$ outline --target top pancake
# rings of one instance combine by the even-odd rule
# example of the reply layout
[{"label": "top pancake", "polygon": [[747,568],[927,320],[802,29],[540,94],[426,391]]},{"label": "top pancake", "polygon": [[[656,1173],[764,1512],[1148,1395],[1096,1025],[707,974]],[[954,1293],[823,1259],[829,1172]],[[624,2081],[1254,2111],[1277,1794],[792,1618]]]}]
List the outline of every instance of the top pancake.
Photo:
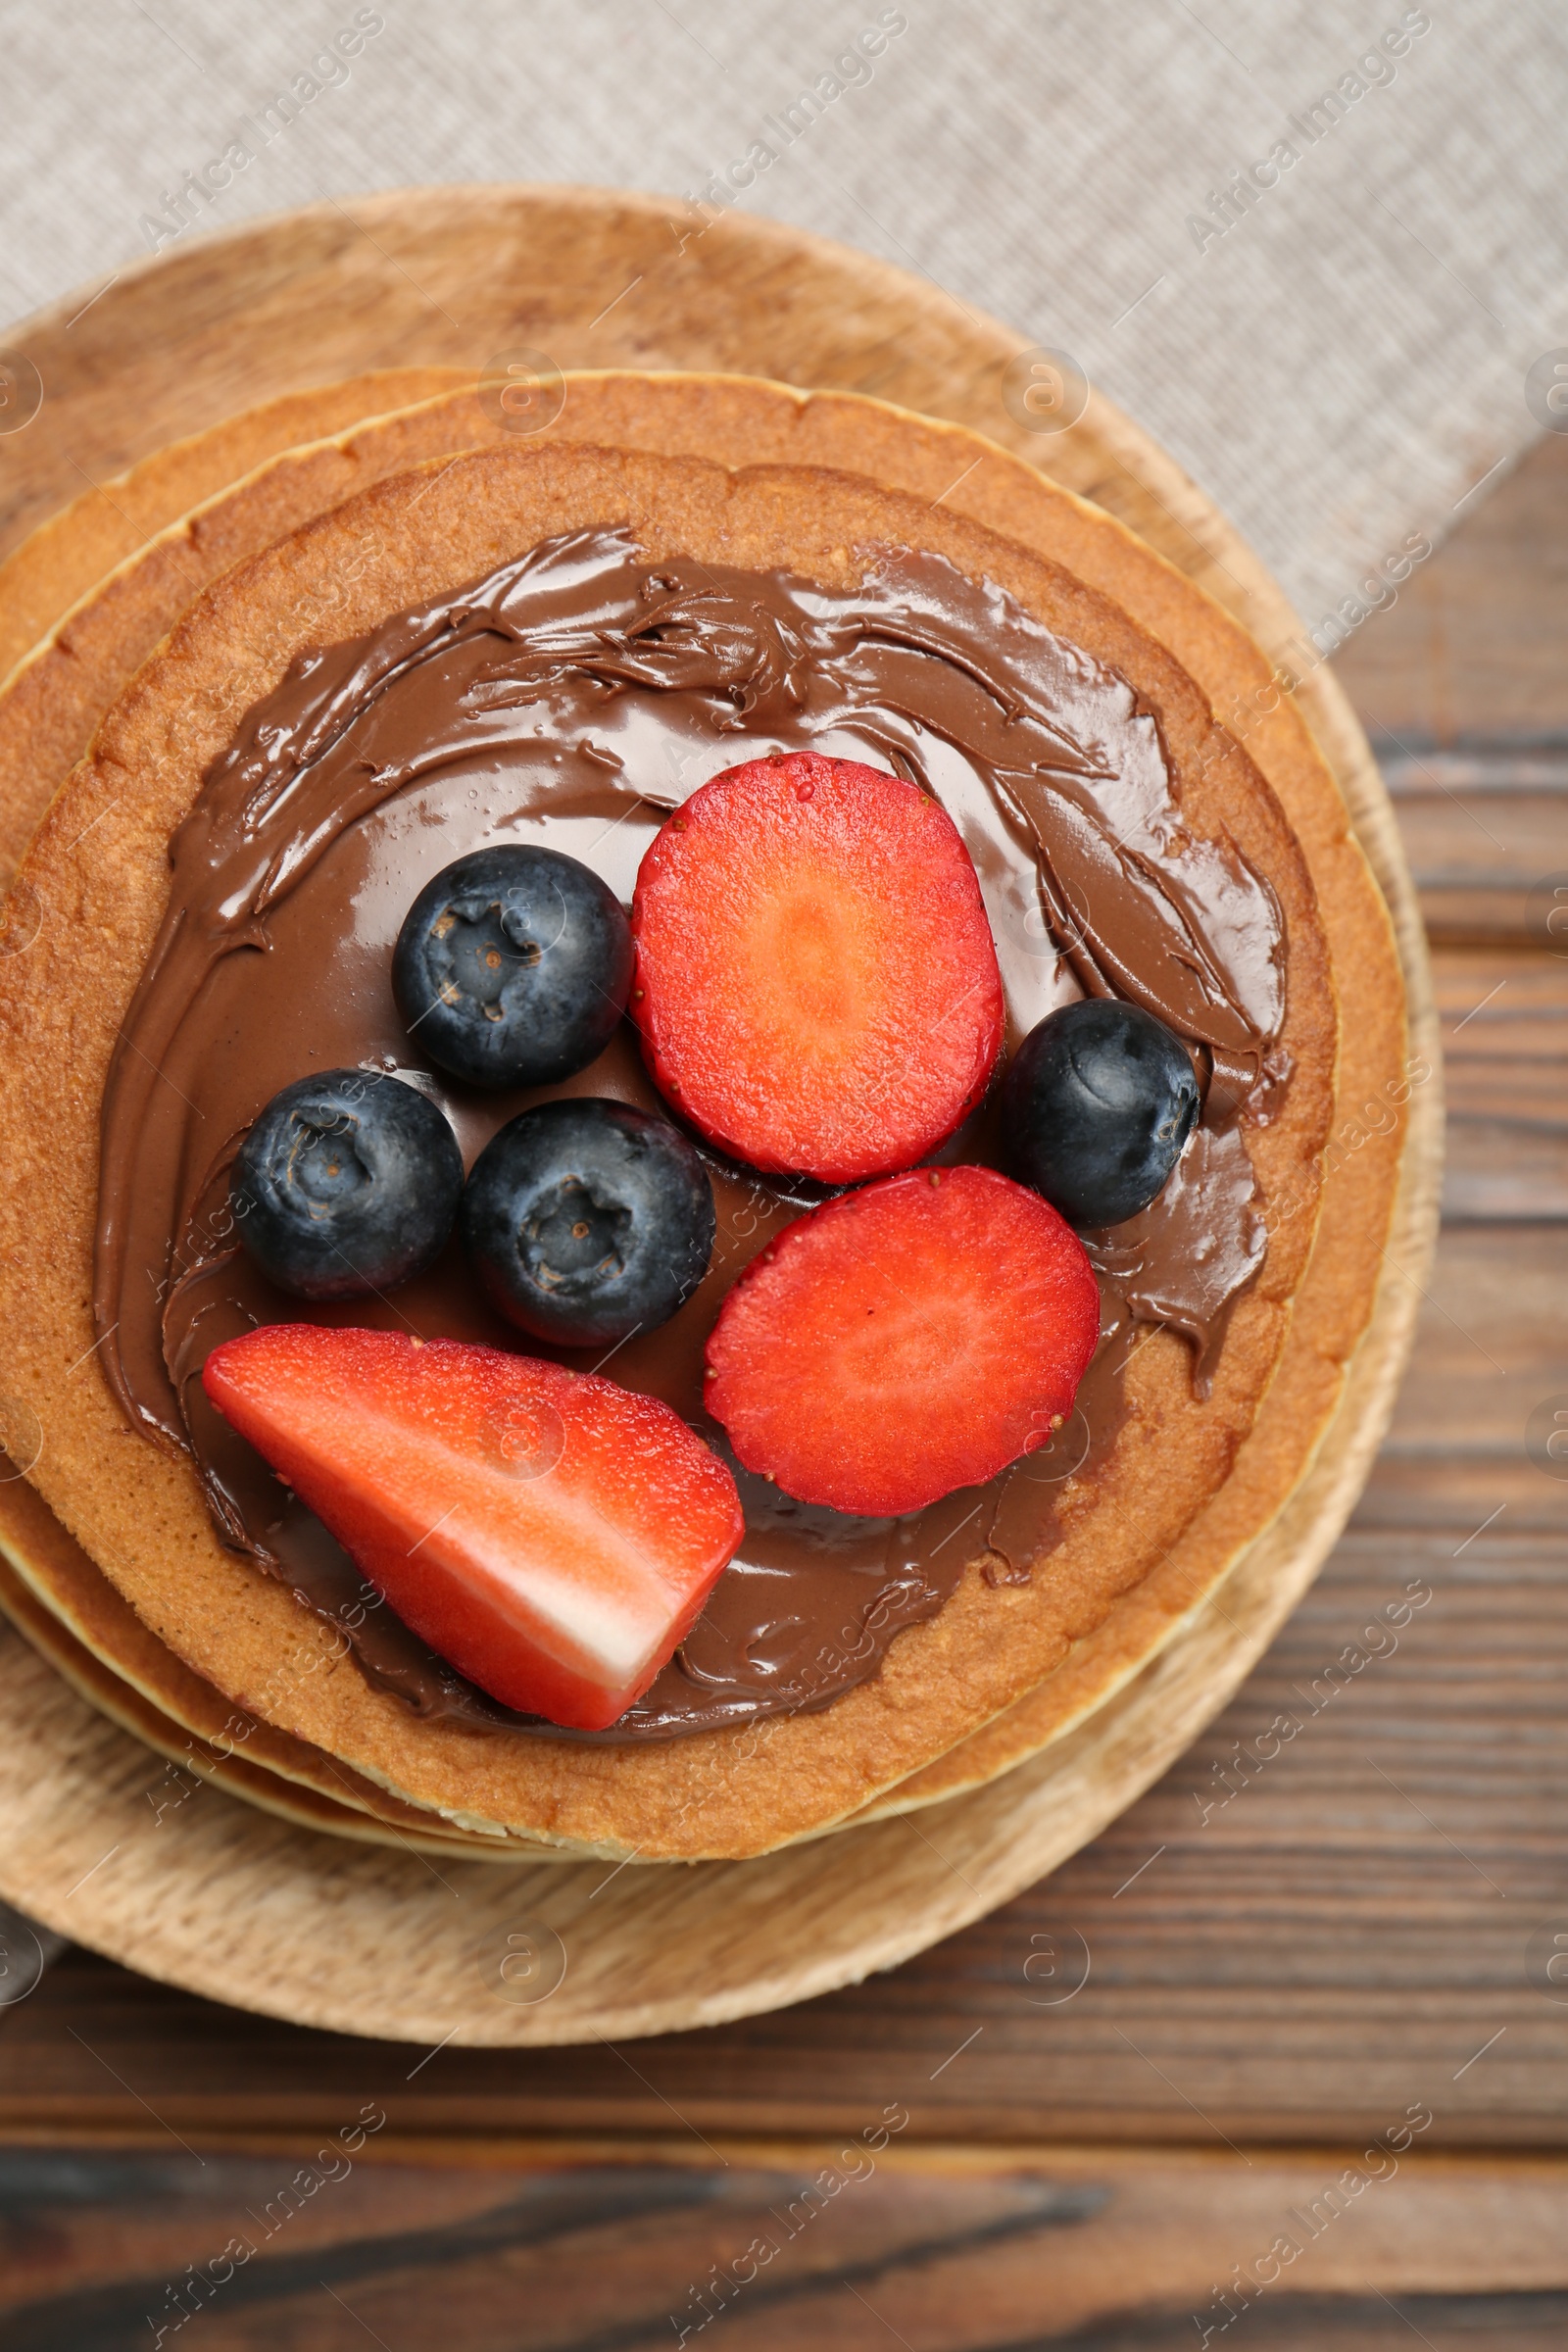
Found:
[{"label": "top pancake", "polygon": [[[1400,1167],[1410,1082],[1401,976],[1387,912],[1294,703],[1282,695],[1257,645],[1151,550],[975,433],[854,395],[806,393],[749,378],[611,371],[569,375],[554,437],[711,456],[731,465],[763,458],[846,466],[991,521],[1108,590],[1172,650],[1256,751],[1292,818],[1318,890],[1345,1015],[1338,1093],[1349,1109],[1330,1157],[1313,1255],[1275,1378],[1230,1475],[1169,1556],[1126,1593],[1026,1698],[883,1797],[882,1807],[928,1800],[1004,1769],[1075,1722],[1146,1662],[1285,1499],[1307,1461],[1369,1312]],[[276,456],[165,529],[68,612],[0,693],[0,839],[20,846],[118,691],[203,583],[360,486],[429,454],[499,436],[471,391],[453,392]],[[326,431],[402,379],[382,373],[273,402],[159,453],[43,525],[0,570],[0,624],[37,606],[40,579],[53,579],[57,605],[90,575],[109,528],[120,550],[254,455],[276,452],[289,429]],[[85,1553],[63,1536],[40,1555],[26,1544],[15,1554],[65,1620],[97,1643],[114,1596]],[[144,1640],[141,1652],[165,1658],[162,1702],[185,1723],[191,1676],[171,1653]]]},{"label": "top pancake", "polygon": [[[1269,1381],[1310,1248],[1309,1213],[1280,1226],[1259,1285],[1240,1308],[1207,1404],[1191,1398],[1185,1344],[1162,1334],[1141,1352],[1133,1375],[1138,1416],[1095,1500],[1080,1496],[1067,1541],[1031,1587],[991,1590],[972,1572],[940,1619],[900,1637],[882,1676],[825,1712],[635,1754],[419,1725],[349,1669],[298,1676],[284,1662],[309,1656],[318,1631],[289,1598],[217,1545],[184,1464],[163,1462],[122,1429],[91,1365],[84,1300],[93,1205],[96,1109],[110,1044],[167,896],[166,840],[244,709],[276,680],[299,645],[297,610],[332,611],[332,635],[354,634],[409,604],[472,578],[559,530],[626,521],[654,555],[797,569],[839,587],[863,576],[855,550],[885,543],[921,545],[1005,586],[1051,626],[1121,671],[1159,717],[1188,817],[1197,831],[1227,829],[1281,895],[1292,935],[1290,1044],[1298,1072],[1284,1118],[1249,1139],[1267,1199],[1310,1200],[1332,1093],[1335,1021],[1324,938],[1301,850],[1256,768],[1214,725],[1206,698],[1125,610],[1051,565],[951,514],[841,477],[765,467],[730,476],[710,466],[601,451],[541,447],[460,459],[416,480],[398,476],[232,574],[194,609],[116,710],[41,833],[25,874],[49,915],[30,955],[10,959],[3,1012],[13,1051],[0,1121],[22,1181],[6,1203],[6,1385],[37,1410],[47,1435],[35,1481],[153,1628],[207,1679],[417,1801],[617,1851],[747,1852],[822,1826],[931,1760],[1026,1692],[1140,1583],[1221,1487]],[[1328,841],[1346,841],[1343,807],[1303,737],[1286,727],[1297,799]],[[1079,503],[1053,494],[1065,539],[1095,540],[1107,572],[1124,545],[1136,569],[1158,563]],[[1189,589],[1188,627],[1206,617],[1223,653],[1238,633]],[[338,594],[352,553],[366,559],[352,588]]]}]

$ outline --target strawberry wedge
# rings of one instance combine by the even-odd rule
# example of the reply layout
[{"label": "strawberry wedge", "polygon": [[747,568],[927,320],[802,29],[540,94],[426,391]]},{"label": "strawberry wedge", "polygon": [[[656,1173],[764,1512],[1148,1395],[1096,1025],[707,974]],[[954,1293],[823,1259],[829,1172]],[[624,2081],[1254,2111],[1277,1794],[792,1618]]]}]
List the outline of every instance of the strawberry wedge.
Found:
[{"label": "strawberry wedge", "polygon": [[605,1380],[487,1348],[375,1331],[292,1324],[262,1327],[214,1349],[202,1375],[209,1398],[329,1528],[401,1619],[461,1672],[505,1705],[576,1729],[605,1730],[645,1690],[693,1623],[744,1532],[732,1476],[667,1405]]}]

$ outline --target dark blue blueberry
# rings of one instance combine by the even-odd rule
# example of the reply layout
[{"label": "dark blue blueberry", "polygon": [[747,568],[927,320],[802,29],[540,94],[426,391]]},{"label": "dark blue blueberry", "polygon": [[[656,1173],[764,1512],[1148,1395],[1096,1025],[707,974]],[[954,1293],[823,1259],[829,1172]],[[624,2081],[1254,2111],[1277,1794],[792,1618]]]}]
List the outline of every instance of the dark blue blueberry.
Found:
[{"label": "dark blue blueberry", "polygon": [[694,1291],[710,1265],[716,1214],[710,1180],[694,1150],[668,1122],[614,1101],[586,1098],[552,1102],[521,1113],[495,1136],[472,1168],[463,1203],[463,1232],[479,1280],[500,1311],[534,1337],[567,1346],[604,1346],[664,1323]]},{"label": "dark blue blueberry", "polygon": [[1039,1023],[1019,1047],[1003,1083],[1002,1113],[1007,1155],[1016,1177],[1043,1195],[1074,1227],[1095,1228],[1120,1223],[1148,1205],[1162,1189],[1200,1114],[1200,1097],[1190,1054],[1180,1040],[1154,1016],[1128,1003],[1091,998],[1060,1008]]},{"label": "dark blue blueberry", "polygon": [[278,1287],[311,1299],[325,1300],[389,1290],[429,1264],[448,1238],[463,1195],[463,1159],[449,1121],[425,1097],[398,1079],[355,1069],[338,1069],[293,1083],[274,1096],[255,1121],[237,1156],[231,1176],[230,1200],[239,1237],[261,1270]]},{"label": "dark blue blueberry", "polygon": [[450,864],[419,893],[404,920],[393,955],[393,987],[400,1013],[416,1046],[440,1068],[472,1085],[498,1089],[555,1084],[587,1066],[606,1047],[624,1009],[631,982],[633,953],[628,924],[619,903],[600,878],[573,858],[539,846],[504,846],[480,850]]}]

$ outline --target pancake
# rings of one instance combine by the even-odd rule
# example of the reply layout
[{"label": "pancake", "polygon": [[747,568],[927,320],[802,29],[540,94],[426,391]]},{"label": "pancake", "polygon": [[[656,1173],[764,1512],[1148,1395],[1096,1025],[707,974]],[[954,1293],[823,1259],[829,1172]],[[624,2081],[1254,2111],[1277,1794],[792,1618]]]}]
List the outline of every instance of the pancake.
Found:
[{"label": "pancake", "polygon": [[[768,393],[768,388],[761,388],[761,386],[749,386],[744,390],[754,400],[761,400],[761,398],[771,398],[771,402],[778,407],[785,407],[785,410],[795,410],[800,411],[804,405],[799,395],[780,395],[780,393]],[[1063,1675],[1054,1676],[1054,1683],[1039,1694],[1045,1699],[1051,1690],[1055,1692],[1055,1703],[1060,1706],[1060,1692],[1055,1690],[1055,1687],[1061,1687],[1070,1678]],[[940,446],[944,436],[953,441],[953,435],[943,435],[943,428],[936,428],[936,430],[924,430],[924,435],[920,435],[928,442],[937,442]],[[1015,464],[1007,459],[1004,459],[994,452],[990,452],[990,456],[1004,468],[1022,474],[1022,468],[1015,468]],[[845,410],[865,410],[865,402],[841,402]],[[1078,1670],[1077,1675],[1077,1680],[1084,1680],[1081,1670],[1086,1662],[1086,1658],[1074,1658],[1074,1670]],[[1373,1168],[1373,1159],[1364,1159],[1358,1172],[1364,1176]],[[725,390],[732,402],[739,390],[738,386],[726,386]],[[825,402],[811,402],[811,410],[823,410],[823,407],[831,407]],[[1026,489],[1037,486],[1026,476],[1022,486]],[[1027,1705],[1015,1711],[1015,1717],[1022,1717],[1027,1711]],[[876,418],[884,427],[884,433],[886,433],[886,418]],[[943,465],[948,459],[948,452],[940,452],[943,459]],[[1133,1654],[1138,1650],[1138,1642],[1133,1642]],[[986,445],[975,445],[981,449]]]},{"label": "pancake", "polygon": [[[1311,1246],[1319,1151],[1332,1100],[1335,1025],[1327,957],[1304,858],[1261,773],[1213,724],[1206,700],[1122,607],[955,514],[830,475],[756,467],[729,478],[709,466],[543,447],[468,458],[387,482],[231,575],[197,606],[114,712],[45,826],[24,876],[45,908],[72,907],[70,926],[47,922],[30,954],[10,958],[6,1019],[13,1041],[3,1125],[20,1173],[56,1171],[52,1200],[24,1183],[8,1202],[6,1380],[47,1432],[34,1481],[146,1620],[187,1664],[229,1693],[263,1695],[270,1720],[389,1783],[415,1804],[456,1807],[574,1844],[676,1854],[755,1852],[841,1818],[1019,1700],[1169,1551],[1231,1471],[1276,1364]],[[1293,1080],[1284,1114],[1249,1142],[1267,1198],[1298,1208],[1275,1232],[1260,1281],[1238,1306],[1207,1401],[1192,1396],[1186,1344],[1161,1331],[1142,1349],[1133,1375],[1136,1427],[1043,1578],[1028,1587],[991,1587],[972,1569],[940,1616],[898,1637],[882,1674],[816,1715],[775,1719],[763,1740],[722,1732],[641,1754],[486,1738],[410,1721],[398,1702],[339,1675],[280,1693],[268,1681],[285,1644],[301,1638],[298,1606],[216,1544],[185,1467],[141,1449],[77,1360],[94,1346],[82,1305],[97,1102],[114,1030],[90,1015],[127,1003],[168,891],[164,843],[242,710],[278,678],[295,649],[301,597],[325,600],[354,549],[362,567],[335,615],[352,632],[569,528],[620,521],[656,556],[798,568],[830,587],[855,581],[857,547],[915,544],[976,579],[999,581],[1028,611],[1110,663],[1156,712],[1194,831],[1227,830],[1277,891],[1290,922]],[[1291,745],[1303,812],[1330,845],[1347,841],[1343,808],[1302,733]],[[1101,538],[1105,571],[1155,564],[1114,525],[1055,493],[1063,537]],[[48,1072],[70,1065],[69,1102],[45,1103]],[[97,961],[83,1001],[79,949],[87,938]],[[1189,590],[1220,640],[1237,633]]]},{"label": "pancake", "polygon": [[[1180,650],[1218,707],[1257,695],[1253,715],[1275,783],[1298,824],[1319,813],[1304,834],[1351,1019],[1345,1079],[1381,1099],[1401,1069],[1402,1016],[1398,975],[1380,900],[1347,833],[1336,794],[1325,806],[1321,772],[1292,706],[1267,695],[1268,665],[1250,641],[1150,553],[976,437],[848,396],[806,396],[742,379],[572,377],[559,438],[602,426],[623,445],[701,448],[725,457],[808,455],[851,464],[1006,522],[1014,534],[1068,551],[1082,577],[1106,568],[1106,584]],[[1298,1314],[1263,1417],[1226,1484],[1169,1559],[1113,1605],[1107,1617],[1033,1693],[884,1798],[877,1809],[935,1797],[1004,1768],[1066,1727],[1132,1672],[1174,1628],[1222,1564],[1287,1494],[1313,1426],[1365,1315],[1398,1161],[1400,1122],[1375,1122],[1365,1152],[1330,1172],[1321,1236],[1303,1301],[1313,1307],[1311,1335]],[[179,564],[160,569],[158,550],[123,566],[112,585],[119,627],[90,637],[78,626],[51,649],[55,707],[71,750],[80,749],[129,664],[172,620],[194,551],[208,564],[297,518],[310,496],[404,459],[425,432],[433,449],[489,426],[476,402],[465,395],[344,435],[335,450],[291,452],[169,534]],[[5,801],[20,825],[55,780],[36,760],[29,775],[8,774]],[[319,422],[347,387],[297,402],[320,398]],[[74,1546],[77,1580],[97,1573]],[[192,1679],[167,1652],[170,1682]],[[244,435],[220,426],[202,443]],[[0,697],[0,744],[4,744],[6,700]]]}]

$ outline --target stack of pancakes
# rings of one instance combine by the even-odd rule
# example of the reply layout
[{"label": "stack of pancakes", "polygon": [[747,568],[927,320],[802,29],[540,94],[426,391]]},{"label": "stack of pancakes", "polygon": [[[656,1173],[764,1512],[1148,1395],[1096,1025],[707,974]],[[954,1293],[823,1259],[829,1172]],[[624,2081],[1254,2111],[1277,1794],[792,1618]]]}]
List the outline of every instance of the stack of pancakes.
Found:
[{"label": "stack of pancakes", "polygon": [[[1399,1173],[1400,1120],[1345,1152],[1326,1149],[1365,1102],[1398,1104],[1408,1084],[1404,992],[1388,915],[1327,764],[1264,655],[1233,620],[1120,525],[976,435],[851,395],[807,395],[744,377],[574,374],[556,421],[527,435],[452,370],[401,370],[278,401],[163,452],[42,526],[0,575],[0,855],[17,869],[0,920],[0,1411],[16,1476],[0,1487],[0,1603],[83,1692],[150,1743],[258,1804],[344,1835],[505,1858],[748,1856],[972,1788],[1037,1752],[1136,1675],[1283,1508],[1306,1473],[1369,1317]],[[423,1716],[360,1672],[341,1640],[286,1588],[219,1541],[190,1461],[156,1449],[128,1427],[100,1371],[91,1304],[100,1108],[111,1055],[169,900],[168,841],[246,713],[310,645],[344,640],[491,572],[561,533],[621,527],[652,554],[854,585],[874,548],[916,548],[1004,589],[1035,616],[1130,682],[1157,724],[1188,827],[1235,843],[1279,901],[1289,941],[1284,1105],[1247,1131],[1270,1244],[1200,1395],[1188,1341],[1155,1327],[1127,1374],[1130,1414],[1054,1551],[1022,1582],[978,1553],[938,1614],[896,1635],[880,1673],[820,1709],[657,1742],[591,1745]]]}]

